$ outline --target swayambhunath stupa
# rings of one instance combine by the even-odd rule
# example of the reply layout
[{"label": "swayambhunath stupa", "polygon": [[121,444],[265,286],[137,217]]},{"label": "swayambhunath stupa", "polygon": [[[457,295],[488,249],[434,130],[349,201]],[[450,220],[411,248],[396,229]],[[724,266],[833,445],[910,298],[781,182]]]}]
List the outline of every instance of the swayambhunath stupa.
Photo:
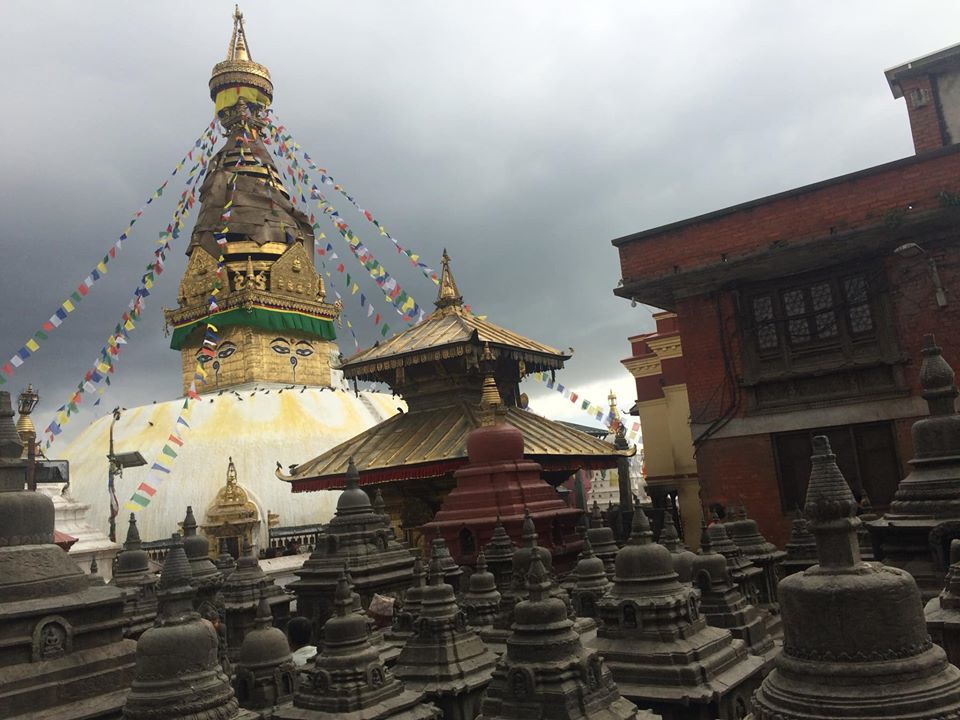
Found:
[{"label": "swayambhunath stupa", "polygon": [[[753,0],[719,9],[620,4],[499,6],[366,3],[329,8],[293,1],[256,7],[254,54],[241,8],[234,6],[226,56],[210,38],[229,29],[223,0],[191,5],[177,38],[166,31],[187,6],[101,3],[55,14],[42,2],[10,6],[6,94],[13,128],[0,202],[5,218],[1,341],[28,338],[0,369],[0,720],[960,720],[960,396],[954,368],[960,360],[960,43],[886,70],[882,89],[907,106],[909,133],[896,106],[847,82],[857,69],[951,40],[960,10],[920,1],[908,27],[883,3],[853,12],[843,4],[797,10]],[[73,291],[46,282],[72,270],[184,130],[213,101],[200,133]],[[91,364],[75,365],[101,323],[114,323]],[[39,329],[23,330],[51,291],[64,298]],[[81,180],[48,205],[63,170]],[[206,89],[186,79],[216,58]],[[291,105],[278,111],[273,92],[281,77]],[[151,241],[148,265],[136,267],[135,246]],[[137,273],[132,296],[109,281]],[[839,47],[822,27],[843,29]],[[812,184],[781,187],[794,174]],[[55,122],[42,143],[33,132]]]}]

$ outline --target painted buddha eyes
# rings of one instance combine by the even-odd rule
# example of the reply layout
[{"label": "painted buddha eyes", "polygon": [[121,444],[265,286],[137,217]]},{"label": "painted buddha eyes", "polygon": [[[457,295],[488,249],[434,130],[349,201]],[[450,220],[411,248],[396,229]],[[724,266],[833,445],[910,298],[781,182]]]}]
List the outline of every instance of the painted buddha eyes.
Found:
[{"label": "painted buddha eyes", "polygon": [[222,343],[217,353],[217,357],[221,359],[225,359],[230,357],[236,352],[237,348],[235,344],[231,342],[227,341]]},{"label": "painted buddha eyes", "polygon": [[291,352],[300,357],[308,357],[314,354],[314,349],[311,343],[304,340],[296,341],[292,349],[290,342],[283,338],[275,338],[271,343],[271,349],[275,352],[282,355],[290,355]]}]

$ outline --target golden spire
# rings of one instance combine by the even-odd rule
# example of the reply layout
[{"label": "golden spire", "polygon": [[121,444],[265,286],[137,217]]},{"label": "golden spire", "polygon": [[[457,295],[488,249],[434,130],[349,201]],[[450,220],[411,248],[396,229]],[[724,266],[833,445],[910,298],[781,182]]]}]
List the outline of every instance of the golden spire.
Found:
[{"label": "golden spire", "polygon": [[610,410],[611,417],[618,420],[619,418],[619,411],[617,405],[617,396],[611,388],[608,395],[608,399]]},{"label": "golden spire", "polygon": [[463,303],[463,299],[459,292],[450,267],[450,258],[445,248],[442,257],[442,269],[439,284],[438,295],[435,304],[438,310],[449,307],[462,307]]},{"label": "golden spire", "polygon": [[480,406],[481,410],[480,421],[481,426],[488,426],[496,423],[496,415],[502,411],[502,400],[494,376],[493,369],[495,360],[488,343],[484,343],[484,347],[481,357],[481,361],[485,370],[480,399]]},{"label": "golden spire", "polygon": [[226,487],[235,487],[238,483],[236,468],[231,455],[228,460],[228,464],[226,482]]},{"label": "golden spire", "polygon": [[233,16],[233,28],[225,60],[214,66],[209,83],[210,95],[222,120],[227,120],[232,126],[232,114],[228,111],[241,103],[265,108],[271,103],[273,95],[273,87],[268,68],[252,60],[245,32],[242,14],[237,7]]},{"label": "golden spire", "polygon": [[238,5],[235,5],[235,12],[233,17],[234,23],[232,34],[226,57],[226,61],[250,61],[251,58],[248,53],[245,34],[243,26],[243,15],[240,11]]}]

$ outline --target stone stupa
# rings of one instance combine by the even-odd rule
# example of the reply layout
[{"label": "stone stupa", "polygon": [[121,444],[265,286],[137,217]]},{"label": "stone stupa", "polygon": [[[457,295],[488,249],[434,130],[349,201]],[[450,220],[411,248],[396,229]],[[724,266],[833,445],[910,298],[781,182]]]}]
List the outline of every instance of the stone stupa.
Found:
[{"label": "stone stupa", "polygon": [[151,570],[148,554],[142,547],[134,513],[130,513],[128,531],[123,547],[116,557],[111,583],[123,589],[125,593],[125,616],[127,620],[125,636],[137,640],[145,630],[152,626],[158,610],[156,587],[159,577]]},{"label": "stone stupa", "polygon": [[467,614],[468,624],[475,628],[491,626],[499,610],[501,595],[496,586],[494,575],[488,570],[485,555],[481,550],[476,559],[476,569],[470,576],[467,589],[463,594],[460,604]]},{"label": "stone stupa", "polygon": [[536,717],[554,720],[635,720],[638,716],[636,706],[621,696],[611,675],[597,651],[584,648],[562,601],[551,595],[552,583],[539,557],[533,557],[526,579],[528,597],[515,606],[513,630],[507,641],[507,649],[498,661],[491,682],[484,695],[478,720],[529,720]]},{"label": "stone stupa", "polygon": [[414,632],[414,622],[419,614],[423,591],[428,583],[421,556],[416,556],[413,571],[413,584],[404,593],[399,610],[394,613],[390,628],[384,631],[384,641],[398,648],[402,648],[406,641]]},{"label": "stone stupa", "polygon": [[235,568],[227,577],[223,585],[222,594],[229,656],[232,661],[236,659],[247,633],[259,625],[260,603],[265,600],[268,604],[274,624],[281,629],[285,628],[290,616],[290,596],[263,572],[254,549],[247,544]]},{"label": "stone stupa", "polygon": [[606,570],[603,560],[594,554],[590,540],[588,536],[584,538],[584,543],[580,558],[572,573],[573,577],[573,586],[569,593],[576,614],[581,617],[597,619],[597,603],[612,585],[607,577]]},{"label": "stone stupa", "polygon": [[344,573],[340,575],[334,597],[334,614],[323,627],[322,642],[318,653],[303,669],[300,683],[292,703],[278,708],[273,717],[277,720],[440,720],[442,715],[439,709],[427,701],[423,692],[411,691],[382,663],[378,650],[370,645],[368,628],[365,618],[353,611],[353,591]]},{"label": "stone stupa", "polygon": [[708,626],[699,608],[698,591],[679,582],[669,550],[654,542],[646,514],[639,509],[634,513],[631,537],[616,557],[616,572],[613,586],[599,603],[600,625],[594,647],[600,652],[611,671],[622,695],[641,707],[649,708],[662,715],[665,720],[733,720],[747,716],[751,694],[759,684],[764,660],[748,654],[744,641],[734,639],[729,631]]},{"label": "stone stupa", "polygon": [[758,606],[775,615],[779,614],[779,606],[777,594],[777,586],[780,575],[780,565],[786,557],[786,552],[779,549],[765,538],[760,531],[756,521],[748,517],[746,507],[741,504],[734,519],[724,523],[730,539],[739,547],[745,558],[762,571],[759,581],[759,595],[757,601]]},{"label": "stone stupa", "polygon": [[664,512],[663,527],[658,542],[669,550],[673,559],[674,569],[681,583],[692,583],[692,568],[697,556],[686,547],[680,540],[677,530],[674,514],[672,508],[667,508]]},{"label": "stone stupa", "polygon": [[943,648],[949,661],[956,666],[960,661],[960,540],[954,539],[951,544],[950,551],[951,564],[946,577],[945,587],[937,597],[931,599],[926,605],[924,611],[927,628],[933,641]]},{"label": "stone stupa", "polygon": [[136,674],[123,710],[124,720],[226,720],[238,717],[239,706],[229,679],[218,662],[219,639],[216,631],[194,608],[191,568],[178,533],[173,534],[174,544],[167,554],[158,585],[160,609],[156,625],[143,633],[136,646]]},{"label": "stone stupa", "polygon": [[594,500],[591,510],[587,535],[592,545],[594,554],[603,561],[609,578],[613,578],[616,553],[619,551],[614,530],[605,524],[598,501]]},{"label": "stone stupa", "polygon": [[784,626],[784,646],[774,668],[755,695],[753,707],[756,720],[844,718],[872,718],[926,720],[960,717],[960,671],[948,662],[942,649],[932,644],[926,628],[917,584],[909,573],[897,568],[864,562],[860,559],[856,501],[838,467],[826,436],[814,437],[812,467],[805,507],[817,544],[819,565],[784,579],[778,587]]},{"label": "stone stupa", "polygon": [[734,637],[744,641],[749,652],[764,659],[766,669],[771,669],[773,661],[779,651],[767,627],[766,616],[746,600],[730,578],[726,558],[712,550],[710,532],[701,532],[701,548],[692,568],[695,587],[700,590],[700,611],[707,621],[708,625],[729,630]]},{"label": "stone stupa", "polygon": [[790,535],[785,547],[786,556],[780,565],[779,571],[781,579],[797,572],[803,571],[817,563],[816,544],[815,539],[810,531],[807,519],[803,517],[802,512],[798,510],[797,515],[793,520]]},{"label": "stone stupa", "polygon": [[955,405],[958,393],[953,370],[943,357],[932,334],[924,336],[923,359],[919,376],[923,396],[929,408],[929,417],[916,421],[912,427],[914,458],[910,460],[911,472],[900,483],[888,510],[880,519],[869,523],[869,528],[880,551],[880,558],[884,563],[907,570],[915,579],[925,600],[934,596],[942,589],[947,566],[950,540],[958,536],[957,526],[960,521],[960,416]]},{"label": "stone stupa", "polygon": [[502,593],[510,587],[512,575],[513,559],[516,547],[506,531],[499,516],[498,517],[490,541],[483,549],[489,570],[494,574],[497,587]]},{"label": "stone stupa", "polygon": [[234,689],[240,706],[249,710],[268,711],[277,706],[292,701],[297,684],[298,676],[286,635],[283,631],[275,627],[268,595],[263,591],[258,602],[255,624],[246,634],[236,655]]},{"label": "stone stupa", "polygon": [[423,590],[419,615],[415,622],[415,632],[407,641],[393,667],[394,672],[410,690],[423,693],[442,710],[445,720],[473,720],[479,711],[481,694],[490,681],[496,658],[474,631],[468,627],[466,615],[458,606],[452,586],[444,582],[440,558],[434,555],[430,564],[430,584]]},{"label": "stone stupa", "polygon": [[339,577],[346,566],[364,607],[368,606],[374,594],[399,595],[409,586],[414,559],[405,547],[395,539],[392,531],[385,526],[383,516],[375,511],[367,494],[358,484],[359,472],[351,459],[347,473],[347,486],[338,499],[336,513],[319,538],[312,554],[297,573],[300,579],[287,586],[296,593],[298,612],[312,620],[316,630],[320,628],[333,613],[333,599]]},{"label": "stone stupa", "polygon": [[133,676],[135,642],[124,639],[124,594],[119,588],[91,581],[63,549],[53,544],[55,510],[52,500],[43,493],[25,490],[27,462],[21,458],[22,444],[16,430],[9,392],[0,391],[0,580],[0,715],[6,719],[50,717],[66,720],[117,715]]}]

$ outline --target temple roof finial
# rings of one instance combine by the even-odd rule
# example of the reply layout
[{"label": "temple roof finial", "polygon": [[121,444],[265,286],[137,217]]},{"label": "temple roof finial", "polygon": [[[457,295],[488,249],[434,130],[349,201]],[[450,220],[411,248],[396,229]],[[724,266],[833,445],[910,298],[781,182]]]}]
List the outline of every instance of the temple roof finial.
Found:
[{"label": "temple roof finial", "polygon": [[[266,67],[252,60],[247,39],[245,34],[243,13],[235,6],[232,32],[225,59],[214,66],[209,83],[211,99],[215,101],[218,114],[241,102],[250,103],[264,108],[270,105],[273,95],[273,87],[269,71]],[[220,114],[221,120],[227,120],[228,125],[234,125],[233,118]]]},{"label": "temple roof finial", "polygon": [[458,288],[450,268],[450,258],[445,248],[442,257],[442,267],[437,298],[434,304],[438,310],[449,307],[463,307],[463,299],[459,292]]}]

